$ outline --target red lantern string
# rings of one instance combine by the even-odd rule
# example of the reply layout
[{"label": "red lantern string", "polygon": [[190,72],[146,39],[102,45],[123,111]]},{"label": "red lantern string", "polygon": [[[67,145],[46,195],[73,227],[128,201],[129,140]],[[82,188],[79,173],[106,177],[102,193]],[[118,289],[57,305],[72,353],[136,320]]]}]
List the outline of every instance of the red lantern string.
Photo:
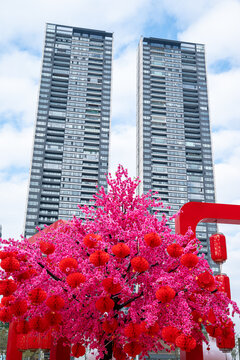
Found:
[{"label": "red lantern string", "polygon": [[112,251],[114,255],[120,258],[124,258],[128,256],[130,254],[130,250],[129,246],[123,243],[119,243],[117,244],[112,247]]},{"label": "red lantern string", "polygon": [[97,267],[105,265],[109,260],[109,254],[104,251],[99,250],[90,255],[89,260],[93,265]]},{"label": "red lantern string", "polygon": [[102,240],[101,236],[97,234],[92,233],[87,235],[83,238],[83,241],[84,245],[88,247],[89,248],[93,248],[97,246],[98,242],[100,242]]},{"label": "red lantern string", "polygon": [[156,247],[158,247],[162,242],[161,238],[157,233],[153,232],[149,233],[144,235],[144,240],[147,245],[153,248]]},{"label": "red lantern string", "polygon": [[132,268],[133,266],[134,271],[141,272],[139,273],[147,271],[149,268],[149,264],[147,260],[143,257],[139,256],[132,258],[131,262]]},{"label": "red lantern string", "polygon": [[156,298],[163,303],[165,303],[169,302],[174,298],[176,294],[175,290],[168,286],[163,286],[157,290],[156,293]]},{"label": "red lantern string", "polygon": [[174,258],[177,258],[181,256],[183,252],[183,248],[178,244],[174,243],[172,244],[167,247],[167,251],[170,256]]},{"label": "red lantern string", "polygon": [[114,282],[113,278],[107,278],[102,281],[102,284],[105,290],[106,291],[111,294],[116,294],[120,292],[122,288],[120,284],[118,283],[114,283]]},{"label": "red lantern string", "polygon": [[190,253],[189,253],[182,255],[182,256],[180,261],[182,265],[188,267],[188,268],[192,268],[196,266],[198,264],[199,260],[199,257],[198,259],[197,255]]}]

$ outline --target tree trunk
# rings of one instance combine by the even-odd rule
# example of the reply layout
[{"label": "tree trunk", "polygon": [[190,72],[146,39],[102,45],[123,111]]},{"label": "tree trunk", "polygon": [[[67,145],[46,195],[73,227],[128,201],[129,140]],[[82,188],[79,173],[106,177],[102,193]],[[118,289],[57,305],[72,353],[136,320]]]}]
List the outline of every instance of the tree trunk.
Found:
[{"label": "tree trunk", "polygon": [[113,344],[112,340],[111,342],[106,341],[105,344],[106,342],[106,353],[104,355],[103,360],[112,360],[113,352]]}]

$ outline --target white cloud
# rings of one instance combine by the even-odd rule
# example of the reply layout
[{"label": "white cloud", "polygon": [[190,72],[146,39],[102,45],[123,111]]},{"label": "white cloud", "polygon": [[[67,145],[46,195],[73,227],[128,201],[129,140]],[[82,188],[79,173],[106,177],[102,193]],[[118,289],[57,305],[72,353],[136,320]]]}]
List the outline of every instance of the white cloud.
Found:
[{"label": "white cloud", "polygon": [[22,130],[18,130],[9,125],[4,125],[0,130],[0,170],[1,170],[13,167],[18,168],[24,168],[22,167],[28,168],[30,164],[31,148],[32,147],[33,135],[32,128],[23,128]]},{"label": "white cloud", "polygon": [[112,102],[112,117],[120,119],[120,122],[135,124],[136,118],[135,114],[136,112],[136,47],[127,47],[114,62],[113,67],[113,79]]},{"label": "white cloud", "polygon": [[[188,28],[179,35],[180,39],[185,41],[206,43],[207,57],[210,63],[220,59],[228,59],[233,65],[240,64],[240,49],[238,45],[239,40],[240,26],[239,18],[240,8],[240,4],[238,0],[224,0],[220,1],[215,1],[212,3],[216,6],[212,6],[210,1],[210,8],[201,16],[197,20],[192,22]],[[183,7],[184,11],[188,12],[187,8]]]},{"label": "white cloud", "polygon": [[112,127],[111,131],[110,146],[110,172],[114,173],[117,169],[117,166],[120,164],[127,168],[130,176],[136,176],[136,131],[135,126],[129,125],[121,125]]},{"label": "white cloud", "polygon": [[240,67],[237,69],[232,69],[226,72],[221,73],[217,74],[209,74],[208,79],[209,89],[210,111],[212,121],[212,125],[224,128],[236,128],[240,129],[240,124],[239,120],[240,118],[239,95],[240,71]]},{"label": "white cloud", "polygon": [[15,121],[21,127],[25,124],[32,124],[36,110],[36,104],[37,90],[39,85],[40,73],[40,59],[32,55],[25,51],[20,51],[16,49],[12,49],[0,57],[0,113],[2,117]]},{"label": "white cloud", "polygon": [[14,176],[7,180],[0,178],[0,198],[1,216],[0,223],[3,227],[3,232],[2,237],[5,238],[13,237],[15,238],[19,238],[23,231],[23,226],[24,222],[26,201],[27,191],[27,181],[26,173],[22,173],[21,175]]}]

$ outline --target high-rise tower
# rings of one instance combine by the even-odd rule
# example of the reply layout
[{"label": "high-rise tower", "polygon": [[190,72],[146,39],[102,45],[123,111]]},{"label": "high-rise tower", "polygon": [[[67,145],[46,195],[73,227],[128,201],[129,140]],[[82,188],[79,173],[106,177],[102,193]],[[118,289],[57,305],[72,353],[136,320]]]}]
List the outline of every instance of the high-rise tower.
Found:
[{"label": "high-rise tower", "polygon": [[[142,38],[139,43],[138,54],[138,83],[137,106],[137,174],[142,181],[140,192],[146,192],[150,189],[159,192],[159,196],[165,205],[171,206],[170,210],[164,208],[164,212],[170,215],[175,214],[183,204],[189,201],[196,201],[215,202],[214,181],[210,130],[204,45],[156,38]],[[209,248],[208,237],[217,230],[215,224],[202,224],[197,227],[197,237],[201,240],[203,247],[202,251],[208,256]],[[214,269],[214,263],[208,258],[210,264]]]},{"label": "high-rise tower", "polygon": [[105,174],[108,170],[109,156],[110,102],[111,92],[112,40],[112,33],[102,31],[52,24],[47,24],[42,66],[41,80],[32,159],[25,229],[26,237],[34,235],[36,225],[50,224],[59,219],[68,219],[74,214],[81,216],[76,204],[87,204],[96,190],[96,185],[107,187]]}]

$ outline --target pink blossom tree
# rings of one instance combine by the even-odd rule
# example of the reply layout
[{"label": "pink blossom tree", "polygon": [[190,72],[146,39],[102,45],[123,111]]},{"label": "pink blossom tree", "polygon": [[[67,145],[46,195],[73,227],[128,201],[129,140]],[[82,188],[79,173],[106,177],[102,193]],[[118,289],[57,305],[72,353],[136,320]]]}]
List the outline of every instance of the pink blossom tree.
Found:
[{"label": "pink blossom tree", "polygon": [[95,196],[93,206],[80,208],[85,215],[85,220],[74,218],[45,233],[43,231],[35,243],[30,243],[26,238],[19,241],[11,240],[2,240],[0,282],[0,294],[4,296],[1,301],[0,321],[14,321],[18,333],[36,332],[45,333],[50,331],[56,340],[62,338],[72,346],[72,354],[76,356],[83,355],[86,347],[98,350],[98,358],[123,360],[138,354],[142,357],[151,351],[172,350],[177,346],[186,351],[190,351],[203,340],[207,341],[202,331],[204,325],[211,336],[233,336],[233,325],[229,317],[231,304],[234,312],[239,312],[236,304],[220,291],[209,266],[203,255],[197,255],[201,245],[197,239],[191,239],[191,230],[184,236],[174,234],[167,225],[167,219],[164,215],[159,221],[157,214],[163,206],[161,202],[154,199],[151,192],[140,196],[135,193],[140,180],[129,178],[126,170],[119,166],[115,179],[108,175],[108,194],[101,188]]}]

